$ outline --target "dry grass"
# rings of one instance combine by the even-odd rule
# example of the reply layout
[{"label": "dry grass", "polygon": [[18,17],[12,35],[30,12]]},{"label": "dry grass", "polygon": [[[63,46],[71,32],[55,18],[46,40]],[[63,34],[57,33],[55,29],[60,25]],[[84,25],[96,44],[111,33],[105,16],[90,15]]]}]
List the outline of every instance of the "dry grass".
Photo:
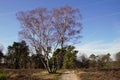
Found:
[{"label": "dry grass", "polygon": [[59,73],[53,74],[49,74],[47,71],[38,69],[4,69],[4,72],[6,76],[7,80],[58,80],[58,79],[61,74]]},{"label": "dry grass", "polygon": [[[63,70],[57,71],[60,73],[53,74],[49,74],[47,71],[38,69],[5,69],[3,70],[5,75],[7,79],[8,80],[59,80],[60,76],[62,72],[66,71],[67,70]],[[120,80],[120,70],[75,70],[75,72],[81,80]]]},{"label": "dry grass", "polygon": [[81,79],[82,80],[120,80],[120,70],[116,71],[112,70],[108,70],[102,71],[104,70],[94,71],[90,71],[86,70],[88,71],[84,71],[82,74],[80,70],[77,74]]},{"label": "dry grass", "polygon": [[46,71],[40,71],[42,72],[33,73],[33,76],[39,78],[46,80],[58,80],[58,79],[60,75],[60,73],[52,74],[50,74]]}]

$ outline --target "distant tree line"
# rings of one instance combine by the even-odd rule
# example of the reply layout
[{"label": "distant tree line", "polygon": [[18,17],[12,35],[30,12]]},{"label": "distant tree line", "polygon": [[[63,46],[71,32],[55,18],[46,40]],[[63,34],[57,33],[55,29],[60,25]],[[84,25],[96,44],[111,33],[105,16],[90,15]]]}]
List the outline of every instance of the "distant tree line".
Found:
[{"label": "distant tree line", "polygon": [[[2,64],[6,65],[3,67],[14,69],[25,69],[29,68],[38,69],[45,69],[44,65],[41,60],[40,58],[43,58],[43,60],[46,60],[42,57],[41,56],[43,55],[36,53],[31,53],[28,46],[27,45],[25,41],[20,41],[22,42],[14,42],[12,45],[8,46],[8,49],[6,54],[5,55],[1,52],[3,51],[0,51],[1,56],[0,54],[1,65]],[[71,69],[75,67],[76,55],[79,52],[75,50],[74,51],[75,47],[73,46],[66,46],[68,47],[64,47],[63,50],[59,48],[58,50],[57,48],[53,55],[54,56],[50,57],[50,68],[55,67],[57,67],[57,69],[66,68],[64,69],[68,68],[66,69]],[[54,67],[53,65],[54,63]]]},{"label": "distant tree line", "polygon": [[[70,45],[71,46],[63,47],[63,49],[60,48],[56,49],[56,51],[52,54],[54,55],[50,57],[50,68],[55,67],[58,69],[67,69],[84,68],[88,68],[97,69],[108,68],[106,69],[113,68],[120,68],[120,52],[116,53],[115,61],[112,60],[111,57],[110,53],[109,53],[102,55],[98,55],[92,54],[88,57],[85,56],[85,54],[82,54],[77,56],[78,52],[79,51],[75,50],[75,47]],[[0,47],[0,63],[1,67],[13,69],[29,69],[27,68],[32,69],[45,69],[44,65],[41,60],[42,59],[40,59],[42,55],[40,54],[31,53],[31,52],[25,41],[20,41],[22,42],[14,42],[12,45],[8,46],[8,49],[6,54],[3,54],[2,49],[3,51],[3,47]],[[54,67],[53,65],[54,63]]]}]

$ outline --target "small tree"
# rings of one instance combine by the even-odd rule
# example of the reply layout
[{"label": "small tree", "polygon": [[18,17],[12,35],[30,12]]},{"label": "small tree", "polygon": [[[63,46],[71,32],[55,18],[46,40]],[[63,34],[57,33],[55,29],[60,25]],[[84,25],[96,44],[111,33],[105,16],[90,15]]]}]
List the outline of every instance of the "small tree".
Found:
[{"label": "small tree", "polygon": [[110,56],[109,52],[108,54],[104,55],[101,55],[97,56],[97,66],[98,68],[102,68],[109,67],[109,65],[108,65],[111,59]]},{"label": "small tree", "polygon": [[0,66],[2,64],[2,60],[4,56],[3,51],[3,47],[4,46],[0,45]]},{"label": "small tree", "polygon": [[61,69],[63,65],[64,57],[64,56],[66,53],[66,47],[62,48],[64,49],[58,49],[53,53],[53,57],[52,57],[55,61],[57,68],[57,69]]},{"label": "small tree", "polygon": [[117,53],[116,54],[116,61],[120,61],[120,52],[119,52]]},{"label": "small tree", "polygon": [[81,54],[78,58],[79,64],[81,69],[82,68],[89,68],[89,58],[87,58],[87,56],[83,54]]},{"label": "small tree", "polygon": [[64,68],[68,69],[75,68],[76,64],[75,66],[76,60],[76,54],[79,52],[75,50],[74,51],[75,47],[73,46],[68,46],[66,49],[65,55],[64,55],[63,68]]},{"label": "small tree", "polygon": [[120,52],[116,53],[116,56],[115,56],[117,63],[118,67],[120,67]]},{"label": "small tree", "polygon": [[97,59],[96,61],[97,57],[95,56],[97,55],[91,54],[89,58],[90,60],[90,67],[91,67],[95,68],[96,66]]},{"label": "small tree", "polygon": [[9,67],[10,66],[11,66],[17,69],[20,68],[26,68],[27,66],[29,52],[28,47],[25,42],[26,41],[22,41],[20,42],[14,42],[12,46],[8,46],[8,52],[6,56],[7,61],[6,61]]}]

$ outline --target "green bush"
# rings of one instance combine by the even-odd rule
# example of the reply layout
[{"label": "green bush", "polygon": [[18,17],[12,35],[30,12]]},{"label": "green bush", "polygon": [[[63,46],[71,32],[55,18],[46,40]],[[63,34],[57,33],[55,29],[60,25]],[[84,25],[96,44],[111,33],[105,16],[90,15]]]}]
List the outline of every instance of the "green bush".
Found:
[{"label": "green bush", "polygon": [[6,74],[0,73],[0,80],[7,80],[5,75]]},{"label": "green bush", "polygon": [[6,78],[6,74],[5,76],[3,69],[0,69],[0,80],[7,80]]}]

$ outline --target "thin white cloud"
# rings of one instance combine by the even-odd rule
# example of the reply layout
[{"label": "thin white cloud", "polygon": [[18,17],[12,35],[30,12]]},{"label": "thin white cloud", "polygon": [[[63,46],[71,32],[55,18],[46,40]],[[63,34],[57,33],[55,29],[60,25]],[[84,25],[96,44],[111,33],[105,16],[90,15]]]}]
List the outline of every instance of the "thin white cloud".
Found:
[{"label": "thin white cloud", "polygon": [[116,39],[118,40],[115,40],[111,42],[107,43],[103,41],[96,41],[90,42],[80,46],[77,46],[77,51],[78,49],[80,53],[84,53],[88,55],[93,54],[105,54],[109,53],[113,55],[120,51],[120,39]]}]

